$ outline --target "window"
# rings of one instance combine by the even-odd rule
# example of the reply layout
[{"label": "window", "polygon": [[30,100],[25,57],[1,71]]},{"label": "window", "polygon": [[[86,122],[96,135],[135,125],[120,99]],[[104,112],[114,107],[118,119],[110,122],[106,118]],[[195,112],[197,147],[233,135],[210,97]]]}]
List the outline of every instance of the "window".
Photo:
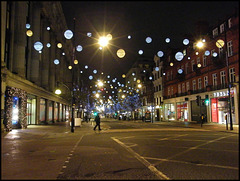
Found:
[{"label": "window", "polygon": [[220,25],[220,33],[223,33],[224,31],[224,29],[225,23],[224,23]]},{"label": "window", "polygon": [[178,84],[178,93],[181,94],[181,84]]},{"label": "window", "polygon": [[197,64],[200,64],[200,57],[197,57]]},{"label": "window", "polygon": [[182,93],[186,92],[185,91],[185,83],[182,83]]},{"label": "window", "polygon": [[213,74],[212,73],[213,82],[213,86],[217,86],[217,73]]},{"label": "window", "polygon": [[189,91],[190,86],[189,88],[189,82],[186,82],[186,91]]},{"label": "window", "polygon": [[159,85],[159,91],[161,91],[161,85]]},{"label": "window", "polygon": [[188,63],[186,63],[185,66],[185,74],[189,73],[188,72]]},{"label": "window", "polygon": [[227,43],[228,57],[232,56],[233,54],[233,48],[232,41],[230,41],[228,42]]},{"label": "window", "polygon": [[206,88],[208,85],[208,76],[204,76],[204,87]]},{"label": "window", "polygon": [[235,82],[235,68],[233,67],[234,68],[230,68],[229,71],[229,76],[230,82]]},{"label": "window", "polygon": [[191,62],[192,67],[192,71],[194,71],[194,69],[195,61],[193,59]]},{"label": "window", "polygon": [[170,79],[173,80],[173,74],[171,69],[171,71],[170,74],[171,72]]},{"label": "window", "polygon": [[168,71],[167,73],[167,81],[169,81],[170,80],[169,73]]},{"label": "window", "polygon": [[231,28],[232,26],[232,19],[230,19],[232,18],[228,19],[228,28]]},{"label": "window", "polygon": [[200,77],[198,80],[198,88],[199,90],[202,89],[202,79]]},{"label": "window", "polygon": [[220,74],[220,80],[222,85],[225,85],[226,81],[226,78],[225,71],[221,71]]},{"label": "window", "polygon": [[196,80],[193,80],[192,83],[192,87],[194,92],[196,89]]},{"label": "window", "polygon": [[171,95],[173,95],[173,87],[171,87]]},{"label": "window", "polygon": [[168,87],[168,96],[170,96],[170,87]]},{"label": "window", "polygon": [[207,58],[204,54],[203,56],[203,67],[206,67],[207,65]]},{"label": "window", "polygon": [[215,28],[212,33],[213,33],[213,37],[216,37],[218,34],[218,28]]}]

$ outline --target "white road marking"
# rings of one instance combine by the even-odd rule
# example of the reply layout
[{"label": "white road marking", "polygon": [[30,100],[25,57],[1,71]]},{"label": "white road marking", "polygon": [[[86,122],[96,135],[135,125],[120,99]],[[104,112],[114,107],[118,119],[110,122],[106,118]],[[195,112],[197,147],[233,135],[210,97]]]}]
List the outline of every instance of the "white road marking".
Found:
[{"label": "white road marking", "polygon": [[112,139],[119,144],[135,157],[142,163],[151,171],[160,179],[170,180],[170,178],[166,176],[166,175],[161,172],[154,166],[143,157],[138,154],[139,153],[134,152],[131,148],[127,146],[122,142],[114,137],[111,137],[111,139]]},{"label": "white road marking", "polygon": [[145,159],[154,160],[158,160],[164,162],[171,162],[180,163],[189,164],[201,166],[210,167],[215,167],[229,169],[237,170],[240,168],[236,167],[226,166],[219,165],[205,164],[197,163],[197,164],[189,162],[176,160],[165,159],[157,158],[148,157],[144,157]]}]

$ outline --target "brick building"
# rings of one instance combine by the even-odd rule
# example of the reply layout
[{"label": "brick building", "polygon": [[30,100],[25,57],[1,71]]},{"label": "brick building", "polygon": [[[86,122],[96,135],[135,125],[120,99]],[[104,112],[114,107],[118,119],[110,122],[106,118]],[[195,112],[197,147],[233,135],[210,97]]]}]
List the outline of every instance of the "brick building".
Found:
[{"label": "brick building", "polygon": [[[213,122],[221,124],[226,124],[226,117],[229,124],[231,117],[233,124],[239,124],[239,115],[238,111],[239,107],[239,29],[239,15],[235,13],[232,15],[227,17],[220,21],[215,25],[206,29],[206,24],[201,24],[204,25],[203,31],[198,31],[193,38],[188,38],[190,43],[177,50],[170,49],[164,59],[164,72],[165,74],[163,79],[164,95],[164,105],[163,116],[165,121],[199,121],[199,118],[202,113],[206,115],[208,122]],[[200,41],[203,46],[199,48],[197,43]],[[176,59],[177,51],[180,58],[179,60]],[[201,98],[199,101],[199,106],[197,103],[197,97]],[[219,46],[220,43],[224,41],[224,46]],[[203,102],[209,98],[209,102]],[[230,89],[230,96],[227,95]],[[219,43],[219,39],[224,40]],[[229,113],[231,109],[231,116]]]}]

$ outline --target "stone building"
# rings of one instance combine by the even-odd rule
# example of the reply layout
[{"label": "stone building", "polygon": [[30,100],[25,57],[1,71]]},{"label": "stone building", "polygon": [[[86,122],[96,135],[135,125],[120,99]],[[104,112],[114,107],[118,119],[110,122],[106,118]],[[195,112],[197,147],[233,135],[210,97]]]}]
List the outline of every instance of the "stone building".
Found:
[{"label": "stone building", "polygon": [[[60,2],[56,1],[1,1],[1,117],[2,131],[10,131],[14,128],[27,128],[27,125],[42,124],[51,124],[57,121],[65,121],[70,117],[68,116],[71,105],[71,99],[69,99],[71,86],[66,83],[72,81],[72,71],[67,68],[71,64],[73,47],[71,40],[66,40],[63,35],[64,31],[67,30],[67,26]],[[59,96],[54,93],[56,88],[61,86],[64,96]],[[61,43],[62,47],[57,47],[57,43]],[[68,86],[62,86],[64,83]]]}]

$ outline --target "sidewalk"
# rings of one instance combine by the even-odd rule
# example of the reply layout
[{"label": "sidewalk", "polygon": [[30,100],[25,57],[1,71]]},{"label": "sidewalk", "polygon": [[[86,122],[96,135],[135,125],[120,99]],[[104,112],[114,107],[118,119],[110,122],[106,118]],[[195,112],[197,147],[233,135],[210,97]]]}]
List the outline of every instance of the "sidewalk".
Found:
[{"label": "sidewalk", "polygon": [[[239,134],[239,125],[233,125],[233,130],[230,130],[230,125],[228,125],[228,130],[225,124],[211,123],[204,123],[201,128],[201,124],[200,123],[192,122],[188,122],[170,121],[165,121],[159,122],[161,121],[157,121],[152,123],[151,122],[147,122],[147,123],[152,124],[158,124],[168,126],[186,127],[200,129],[210,130],[215,131],[225,132]],[[141,120],[137,120],[136,122],[142,122]]]},{"label": "sidewalk", "polygon": [[63,168],[64,164],[68,159],[71,155],[74,147],[83,136],[87,134],[94,134],[91,123],[85,123],[80,127],[75,127],[74,132],[71,132],[71,128],[68,122],[57,122],[50,125],[29,125],[27,129],[15,129],[10,132],[1,134],[1,179],[7,180],[32,179],[42,180],[47,178],[50,180],[55,180]]}]

